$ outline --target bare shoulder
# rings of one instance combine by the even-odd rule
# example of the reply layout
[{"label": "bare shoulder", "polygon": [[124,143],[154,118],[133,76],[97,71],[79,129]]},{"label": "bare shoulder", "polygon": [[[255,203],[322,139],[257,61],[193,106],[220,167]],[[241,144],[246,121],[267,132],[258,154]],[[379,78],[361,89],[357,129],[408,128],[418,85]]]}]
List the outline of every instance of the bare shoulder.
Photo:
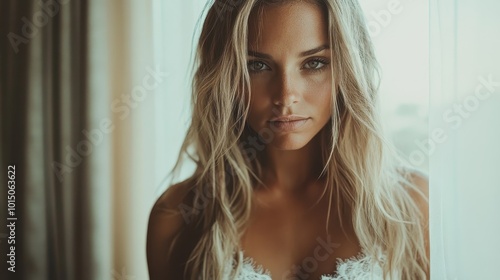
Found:
[{"label": "bare shoulder", "polygon": [[169,276],[174,274],[170,264],[170,256],[172,252],[173,246],[179,234],[183,230],[185,223],[182,215],[178,207],[183,203],[191,188],[188,180],[187,180],[170,187],[158,198],[151,210],[149,217],[147,233],[147,243],[146,248],[147,260],[150,278],[152,280],[160,279],[165,280],[170,280]]}]

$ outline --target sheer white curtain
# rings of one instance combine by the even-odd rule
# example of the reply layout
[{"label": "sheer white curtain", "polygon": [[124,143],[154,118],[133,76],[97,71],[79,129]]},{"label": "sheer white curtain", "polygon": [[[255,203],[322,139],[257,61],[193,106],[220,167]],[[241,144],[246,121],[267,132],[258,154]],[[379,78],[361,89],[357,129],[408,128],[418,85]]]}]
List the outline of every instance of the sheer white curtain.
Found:
[{"label": "sheer white curtain", "polygon": [[430,144],[431,206],[432,273],[433,279],[498,279],[498,266],[500,247],[500,220],[497,216],[500,212],[500,147],[500,53],[499,19],[500,3],[494,0],[475,1],[471,0],[442,0],[431,2],[431,47]]},{"label": "sheer white curtain", "polygon": [[[111,103],[111,109],[116,119],[117,126],[113,140],[114,188],[111,195],[114,207],[113,224],[113,276],[117,279],[127,279],[132,276],[136,279],[148,279],[148,275],[145,251],[146,243],[147,224],[150,210],[157,198],[168,187],[168,181],[164,180],[175,162],[189,121],[190,82],[191,56],[193,52],[192,43],[196,23],[200,17],[205,1],[168,1],[160,0],[138,1],[133,0],[123,1],[115,0],[112,6],[118,8],[117,24],[123,27],[115,29],[124,33],[112,33],[115,48],[111,52],[112,61],[113,99]],[[132,98],[131,104],[123,98],[123,94]]]},{"label": "sheer white curtain", "polygon": [[361,0],[360,3],[365,13],[368,28],[375,46],[376,54],[381,69],[380,104],[384,127],[387,133],[403,156],[416,168],[425,173],[428,171],[428,157],[419,147],[420,143],[428,138],[429,78],[429,6],[427,1],[399,0]]},{"label": "sheer white curtain", "polygon": [[[167,82],[160,87],[161,94],[155,96],[155,148],[155,175],[154,180],[156,187],[151,199],[163,192],[166,188],[169,180],[165,180],[167,174],[173,166],[176,160],[190,120],[190,105],[192,66],[197,40],[197,36],[202,24],[202,14],[207,0],[173,1],[153,0],[154,24],[154,52],[155,60],[168,74]],[[180,174],[180,178],[189,176],[189,166]]]}]

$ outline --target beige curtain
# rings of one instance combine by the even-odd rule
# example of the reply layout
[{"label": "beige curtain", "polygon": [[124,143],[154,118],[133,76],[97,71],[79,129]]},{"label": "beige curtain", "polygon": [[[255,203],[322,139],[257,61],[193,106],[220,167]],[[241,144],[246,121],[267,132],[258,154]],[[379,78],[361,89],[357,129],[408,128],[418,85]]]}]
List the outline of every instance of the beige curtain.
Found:
[{"label": "beige curtain", "polygon": [[[2,175],[0,213],[1,279],[36,279],[59,280],[84,279],[146,279],[145,242],[147,219],[152,194],[154,187],[152,168],[154,147],[147,144],[154,134],[147,124],[154,118],[154,93],[166,75],[153,62],[152,35],[152,1],[114,0],[35,0],[15,1],[7,0],[0,3],[2,40],[0,60],[1,70],[0,86]],[[15,273],[7,271],[7,240],[11,232],[5,225],[7,217],[7,190],[6,179],[8,165],[15,165],[15,241]]]}]

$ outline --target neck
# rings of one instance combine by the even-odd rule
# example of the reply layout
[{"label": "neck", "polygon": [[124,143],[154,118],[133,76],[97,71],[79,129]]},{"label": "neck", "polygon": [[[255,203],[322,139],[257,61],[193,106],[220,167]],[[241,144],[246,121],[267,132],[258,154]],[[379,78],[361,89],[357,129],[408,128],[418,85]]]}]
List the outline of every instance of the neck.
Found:
[{"label": "neck", "polygon": [[270,145],[268,145],[261,156],[263,175],[263,182],[269,187],[286,191],[299,191],[306,188],[312,183],[318,180],[323,169],[319,135],[316,135],[307,145],[297,150],[279,150],[274,148]]}]

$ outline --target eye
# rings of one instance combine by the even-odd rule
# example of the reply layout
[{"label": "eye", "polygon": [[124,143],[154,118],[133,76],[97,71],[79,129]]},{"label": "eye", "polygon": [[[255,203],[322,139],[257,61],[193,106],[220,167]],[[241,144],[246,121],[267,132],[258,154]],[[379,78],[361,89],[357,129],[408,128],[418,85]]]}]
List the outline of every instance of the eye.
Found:
[{"label": "eye", "polygon": [[312,70],[319,70],[323,68],[324,66],[328,64],[328,61],[324,59],[315,58],[315,59],[308,61],[304,66],[305,69]]},{"label": "eye", "polygon": [[248,65],[248,67],[249,71],[253,72],[257,72],[271,69],[263,62],[261,61],[257,61],[253,60],[255,61],[249,61],[247,65]]}]

